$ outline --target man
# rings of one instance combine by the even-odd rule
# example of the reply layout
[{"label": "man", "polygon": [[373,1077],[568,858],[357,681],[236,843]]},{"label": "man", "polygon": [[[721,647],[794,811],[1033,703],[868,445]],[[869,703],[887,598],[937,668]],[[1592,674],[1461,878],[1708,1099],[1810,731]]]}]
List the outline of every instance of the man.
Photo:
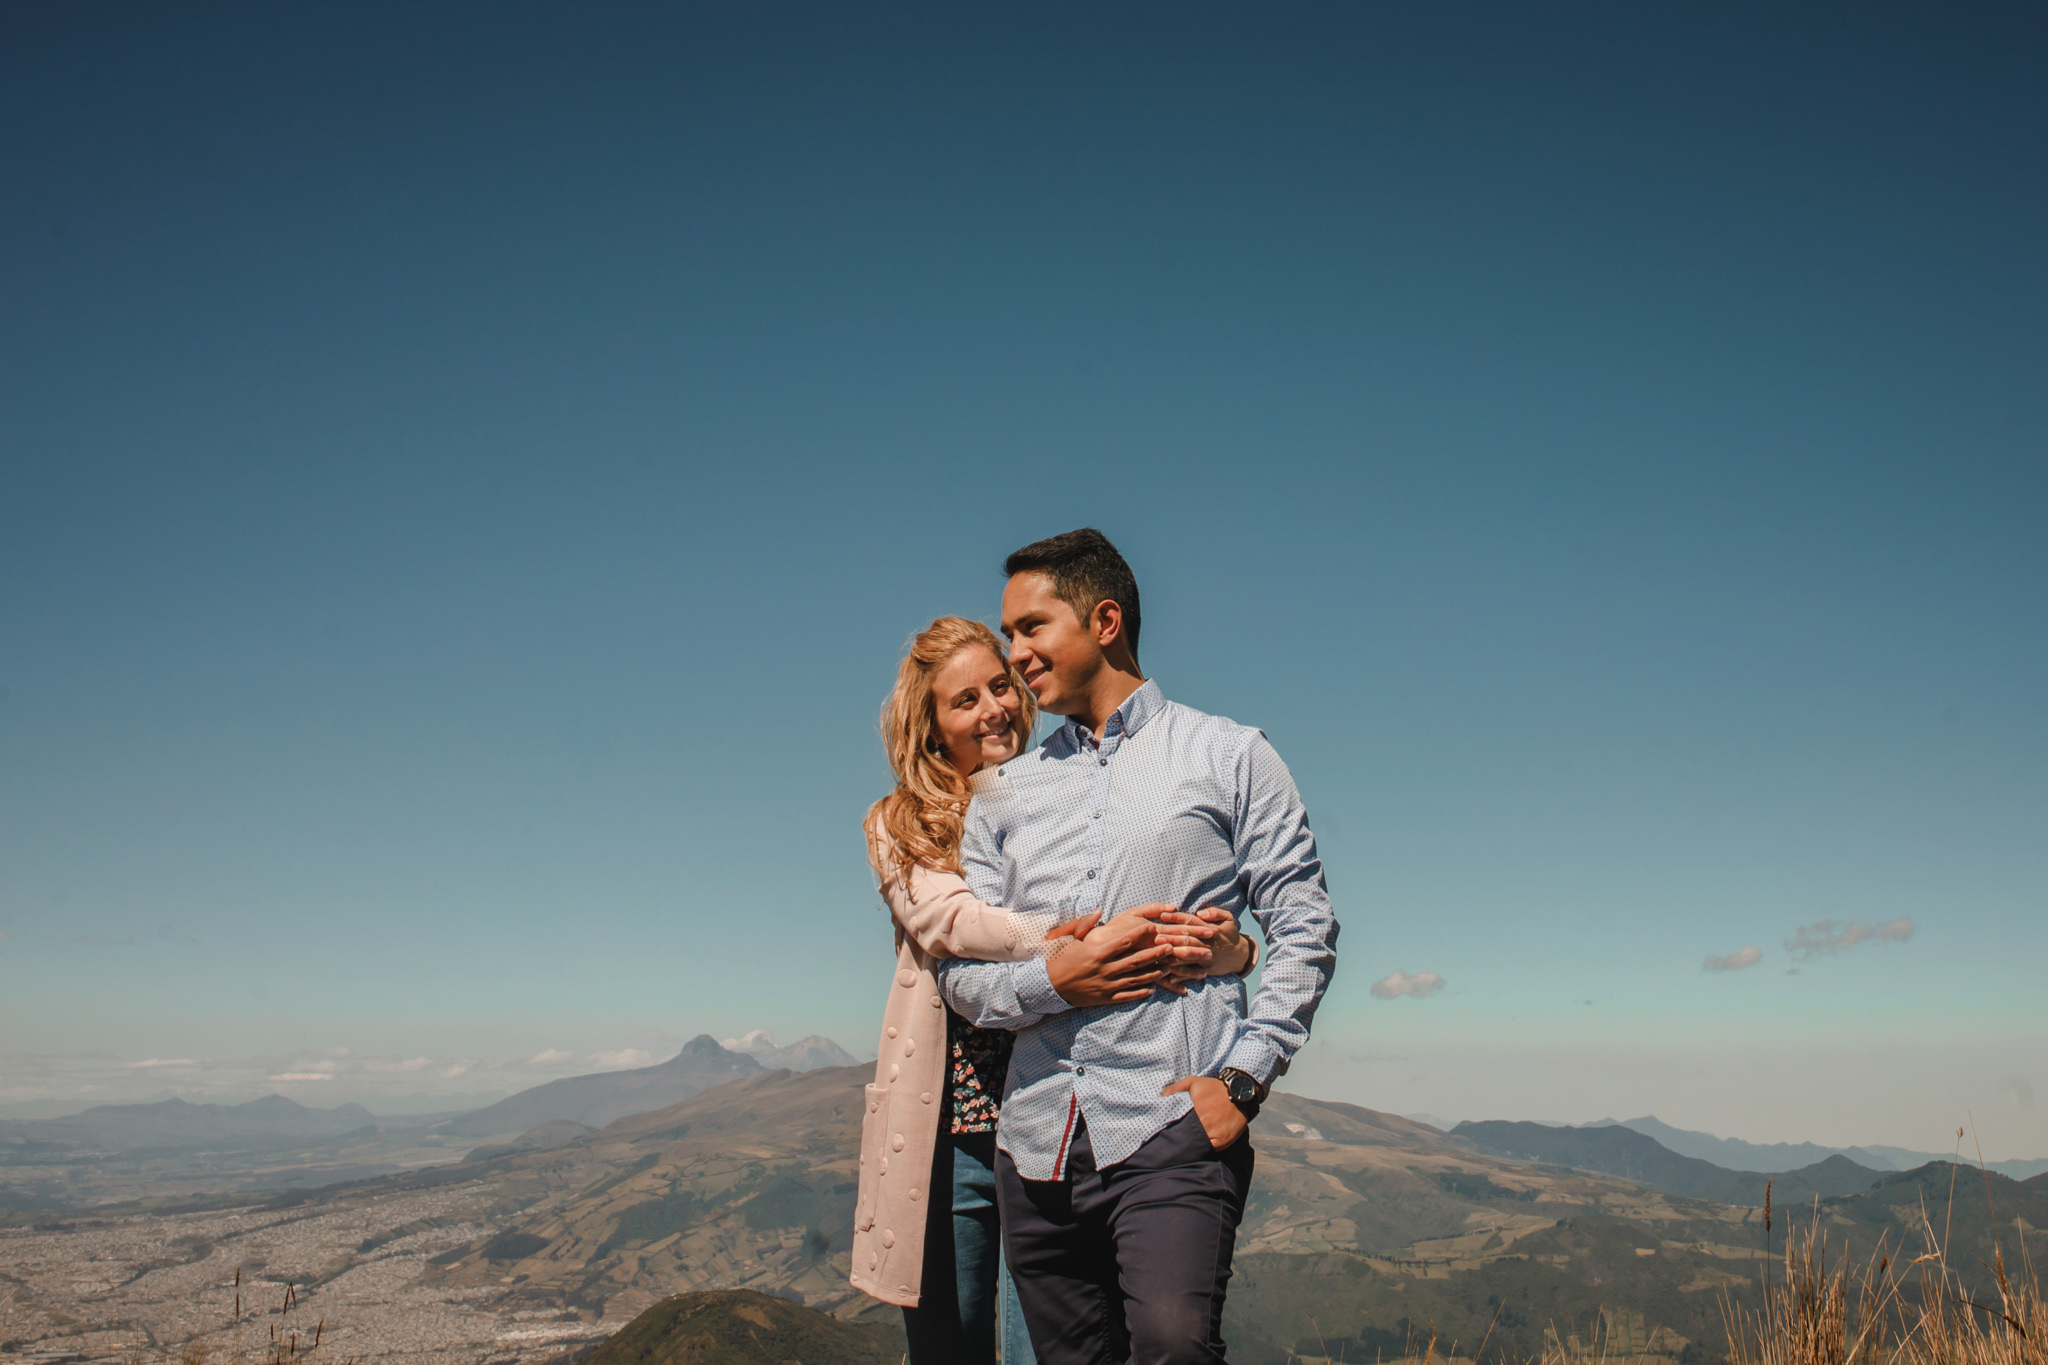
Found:
[{"label": "man", "polygon": [[1260,989],[1247,1010],[1241,977],[1197,980],[1183,996],[1156,990],[1138,1001],[1110,1004],[1104,960],[1129,951],[1128,935],[1154,933],[1148,925],[1098,932],[1054,957],[1019,963],[940,962],[940,992],[970,1022],[1018,1031],[998,1131],[998,1186],[1008,1258],[1040,1365],[1223,1361],[1220,1315],[1254,1158],[1246,1130],[1274,1080],[1302,1044],[1334,967],[1337,929],[1303,807],[1287,770],[1260,732],[1168,701],[1138,668],[1139,596],[1129,566],[1101,532],[1085,528],[1030,545],[1008,557],[1002,624],[1013,659],[1043,709],[1068,721],[1038,748],[981,777],[969,815],[961,861],[976,896],[1016,911],[1056,912],[1058,919],[1161,900],[1191,911],[1211,904],[1257,919],[1267,944]]}]

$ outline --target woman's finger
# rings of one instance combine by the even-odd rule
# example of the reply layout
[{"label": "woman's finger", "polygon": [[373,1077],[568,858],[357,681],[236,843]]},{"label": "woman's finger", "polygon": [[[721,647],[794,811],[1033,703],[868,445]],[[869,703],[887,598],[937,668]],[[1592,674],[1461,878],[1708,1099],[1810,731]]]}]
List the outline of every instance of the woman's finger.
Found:
[{"label": "woman's finger", "polygon": [[1098,910],[1089,912],[1077,918],[1058,925],[1047,931],[1044,937],[1047,941],[1061,937],[1071,937],[1077,940],[1083,939],[1089,930],[1099,922],[1102,913]]}]

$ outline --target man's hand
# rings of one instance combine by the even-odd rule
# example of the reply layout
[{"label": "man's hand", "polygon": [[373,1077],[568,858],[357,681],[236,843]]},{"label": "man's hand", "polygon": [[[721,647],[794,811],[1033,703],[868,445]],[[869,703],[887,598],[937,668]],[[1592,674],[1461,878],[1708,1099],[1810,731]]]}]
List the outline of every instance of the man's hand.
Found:
[{"label": "man's hand", "polygon": [[1227,1088],[1222,1081],[1212,1077],[1186,1077],[1162,1089],[1162,1096],[1186,1091],[1190,1096],[1194,1109],[1213,1148],[1220,1151],[1229,1148],[1243,1136],[1250,1122],[1230,1099]]},{"label": "man's hand", "polygon": [[1177,910],[1160,918],[1160,939],[1175,942],[1177,950],[1177,972],[1188,979],[1240,974],[1249,966],[1253,944],[1243,935],[1237,917],[1219,907],[1207,907],[1192,913]]},{"label": "man's hand", "polygon": [[1162,983],[1173,987],[1169,973],[1177,949],[1172,942],[1159,943],[1155,920],[1175,908],[1162,902],[1127,911],[1103,925],[1097,911],[1048,932],[1047,939],[1069,938],[1074,941],[1059,945],[1047,961],[1048,976],[1056,993],[1076,1008],[1141,1000]]}]

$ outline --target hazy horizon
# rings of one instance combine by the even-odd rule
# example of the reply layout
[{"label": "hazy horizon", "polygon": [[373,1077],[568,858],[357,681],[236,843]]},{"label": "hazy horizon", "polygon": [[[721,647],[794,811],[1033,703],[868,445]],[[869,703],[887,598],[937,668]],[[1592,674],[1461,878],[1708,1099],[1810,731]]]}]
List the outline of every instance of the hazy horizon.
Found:
[{"label": "hazy horizon", "polygon": [[889,785],[874,722],[905,638],[938,613],[994,617],[1007,550],[1088,523],[1120,544],[1143,586],[1143,662],[1168,697],[1263,728],[1301,785],[1343,927],[1338,976],[1287,1089],[1389,1111],[1574,1121],[1633,1114],[1745,1140],[1944,1149],[1973,1120],[1993,1159],[2048,1156],[2048,904],[2048,457],[2048,129],[2041,12],[1648,11],[1626,6],[981,11],[509,6],[477,10],[12,6],[1,13],[0,457],[0,1113],[87,1098],[83,1086],[270,1085],[286,1095],[483,1093],[711,1033],[874,1044],[891,945],[862,856],[861,813]]}]

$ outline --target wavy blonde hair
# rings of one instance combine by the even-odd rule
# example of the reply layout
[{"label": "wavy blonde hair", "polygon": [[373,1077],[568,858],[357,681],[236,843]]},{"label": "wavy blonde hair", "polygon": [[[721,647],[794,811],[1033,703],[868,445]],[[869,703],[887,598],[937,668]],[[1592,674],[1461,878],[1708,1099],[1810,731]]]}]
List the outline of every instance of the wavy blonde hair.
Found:
[{"label": "wavy blonde hair", "polygon": [[987,648],[1006,671],[1012,688],[1022,703],[1014,728],[1021,753],[1036,725],[1037,705],[996,634],[982,623],[951,615],[937,619],[912,639],[899,667],[896,683],[880,713],[880,733],[896,782],[895,789],[870,807],[870,860],[879,875],[887,876],[890,862],[922,865],[935,870],[958,871],[965,814],[972,794],[945,749],[938,730],[932,680],[938,669],[965,649]]}]

